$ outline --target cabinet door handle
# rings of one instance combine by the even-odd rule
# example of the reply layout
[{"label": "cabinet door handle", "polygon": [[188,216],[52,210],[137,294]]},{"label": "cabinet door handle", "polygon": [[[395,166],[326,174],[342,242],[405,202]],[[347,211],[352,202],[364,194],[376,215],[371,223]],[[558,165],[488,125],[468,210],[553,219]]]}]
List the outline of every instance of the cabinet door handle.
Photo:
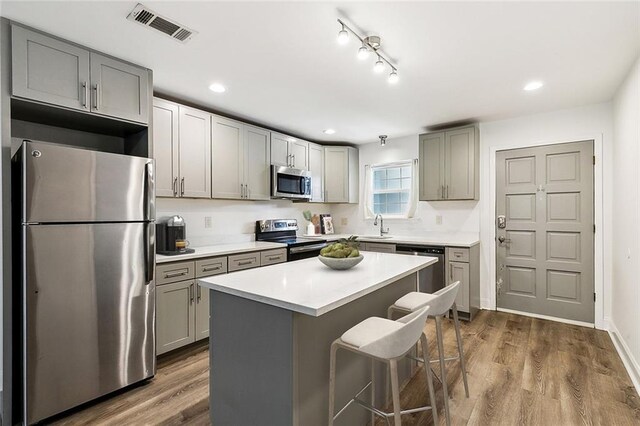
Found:
[{"label": "cabinet door handle", "polygon": [[240,194],[241,198],[244,198],[244,185],[242,184],[240,184]]},{"label": "cabinet door handle", "polygon": [[194,300],[194,284],[190,284],[189,289],[190,299],[190,303],[193,304]]},{"label": "cabinet door handle", "polygon": [[197,287],[197,298],[198,304],[201,300],[201,287],[199,284]]},{"label": "cabinet door handle", "polygon": [[177,272],[169,272],[165,273],[165,278],[172,278],[182,276],[187,274],[188,273],[188,269],[184,269]]},{"label": "cabinet door handle", "polygon": [[173,181],[173,193],[174,197],[178,195],[177,183],[178,179],[176,176]]},{"label": "cabinet door handle", "polygon": [[249,190],[248,185],[245,185],[246,194],[246,198],[249,199],[250,197],[250,188]]},{"label": "cabinet door handle", "polygon": [[450,282],[453,283],[453,266],[450,262],[449,266],[450,274],[449,273],[450,277]]},{"label": "cabinet door handle", "polygon": [[238,262],[239,267],[240,266],[244,266],[252,264],[254,262],[251,260],[249,261],[244,261]]},{"label": "cabinet door handle", "polygon": [[450,198],[449,197],[448,185],[445,186],[446,195],[446,199]]},{"label": "cabinet door handle", "polygon": [[99,83],[96,83],[94,87],[95,93],[95,97],[94,101],[95,101],[94,109],[97,111],[99,108]]},{"label": "cabinet door handle", "polygon": [[207,272],[219,270],[221,269],[221,266],[219,264],[218,266],[207,268],[206,267],[202,269],[202,272]]},{"label": "cabinet door handle", "polygon": [[185,179],[183,176],[181,179],[181,194],[179,195],[183,196],[185,191]]},{"label": "cabinet door handle", "polygon": [[82,106],[86,108],[87,106],[87,101],[88,93],[87,82],[85,81],[86,82],[82,82],[83,93],[83,97]]},{"label": "cabinet door handle", "polygon": [[292,167],[295,167],[295,154],[293,154],[292,157]]},{"label": "cabinet door handle", "polygon": [[282,257],[280,256],[271,256],[267,258],[269,261],[279,260]]}]

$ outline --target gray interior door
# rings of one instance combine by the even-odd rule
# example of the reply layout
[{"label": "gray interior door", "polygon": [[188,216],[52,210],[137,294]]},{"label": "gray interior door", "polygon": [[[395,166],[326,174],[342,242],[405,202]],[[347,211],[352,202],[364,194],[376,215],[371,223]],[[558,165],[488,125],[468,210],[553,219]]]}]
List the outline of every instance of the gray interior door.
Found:
[{"label": "gray interior door", "polygon": [[144,265],[147,261],[147,232],[153,232],[153,224],[135,223],[104,223],[98,224],[46,225],[24,225],[24,329],[26,334],[24,342],[25,372],[25,424],[32,424],[50,416],[155,374],[154,330],[155,312],[154,281],[147,282]]},{"label": "gray interior door", "polygon": [[593,269],[594,243],[593,162],[593,141],[579,142],[497,152],[496,158],[496,190],[497,216],[504,216],[506,221],[504,229],[496,220],[497,254],[497,307],[585,322],[594,323],[594,274]]}]

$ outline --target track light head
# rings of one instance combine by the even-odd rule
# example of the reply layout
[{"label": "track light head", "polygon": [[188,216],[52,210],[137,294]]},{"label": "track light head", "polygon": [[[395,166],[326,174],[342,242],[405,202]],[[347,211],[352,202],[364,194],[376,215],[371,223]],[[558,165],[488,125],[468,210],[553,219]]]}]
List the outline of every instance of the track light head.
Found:
[{"label": "track light head", "polygon": [[375,73],[381,73],[384,71],[385,65],[384,67],[384,62],[378,56],[378,59],[375,64],[373,69]]},{"label": "track light head", "polygon": [[383,146],[387,145],[386,144],[387,135],[380,135],[379,137],[380,141],[380,145]]},{"label": "track light head", "polygon": [[345,30],[344,25],[342,25],[342,29],[339,31],[337,39],[339,44],[343,45],[347,43],[349,40],[349,36],[347,31]]},{"label": "track light head", "polygon": [[363,44],[359,49],[357,55],[358,59],[363,60],[367,58],[369,54],[369,51],[367,47]]},{"label": "track light head", "polygon": [[396,70],[394,68],[390,74],[389,73],[388,82],[391,84],[395,84],[398,82],[399,78]]}]

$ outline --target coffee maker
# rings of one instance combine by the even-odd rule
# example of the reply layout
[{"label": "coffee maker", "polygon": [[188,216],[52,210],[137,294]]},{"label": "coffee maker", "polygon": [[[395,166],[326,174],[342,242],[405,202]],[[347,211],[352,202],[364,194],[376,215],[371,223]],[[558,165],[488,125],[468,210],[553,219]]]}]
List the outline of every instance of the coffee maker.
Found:
[{"label": "coffee maker", "polygon": [[[163,255],[176,255],[196,252],[195,251],[186,247],[186,225],[183,218],[179,214],[171,217],[159,219],[156,223],[156,253]],[[181,243],[184,244],[181,248]]]}]

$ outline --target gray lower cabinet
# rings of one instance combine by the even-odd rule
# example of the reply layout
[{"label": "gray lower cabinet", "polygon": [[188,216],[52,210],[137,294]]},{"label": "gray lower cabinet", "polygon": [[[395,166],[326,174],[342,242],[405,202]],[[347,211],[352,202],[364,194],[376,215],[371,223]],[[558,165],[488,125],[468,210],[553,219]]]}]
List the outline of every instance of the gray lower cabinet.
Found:
[{"label": "gray lower cabinet", "polygon": [[456,300],[457,308],[462,317],[471,320],[478,310],[480,306],[479,272],[479,244],[469,248],[447,247],[445,252],[446,274],[446,286],[458,281],[461,283]]},{"label": "gray lower cabinet", "polygon": [[146,124],[149,120],[150,77],[151,73],[148,69],[130,64],[98,53],[74,44],[13,24],[12,29],[12,95],[53,105]]},{"label": "gray lower cabinet", "polygon": [[189,344],[209,337],[210,315],[210,290],[200,287],[197,283],[197,279],[240,270],[286,262],[286,248],[245,253],[228,256],[220,256],[188,261],[183,261],[158,264],[156,270],[156,354],[160,355]]}]

